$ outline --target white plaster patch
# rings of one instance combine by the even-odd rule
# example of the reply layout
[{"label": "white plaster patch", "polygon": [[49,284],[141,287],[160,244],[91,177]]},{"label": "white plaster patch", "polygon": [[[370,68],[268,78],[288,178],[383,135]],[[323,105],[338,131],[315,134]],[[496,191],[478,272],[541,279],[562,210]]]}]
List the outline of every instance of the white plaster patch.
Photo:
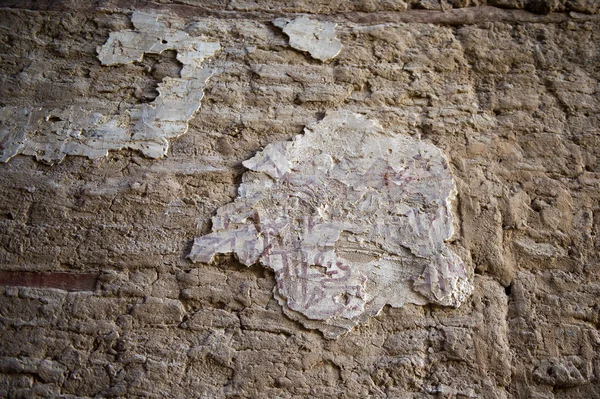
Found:
[{"label": "white plaster patch", "polygon": [[[0,108],[0,161],[6,162],[16,154],[35,155],[37,159],[52,164],[61,162],[66,155],[78,155],[94,158],[106,156],[109,150],[129,149],[140,150],[146,157],[159,158],[167,154],[169,140],[186,133],[189,121],[199,109],[205,86],[212,73],[201,65],[206,58],[214,55],[220,48],[219,43],[206,41],[189,35],[183,31],[171,28],[156,15],[135,11],[131,17],[135,29],[111,33],[105,45],[97,49],[99,58],[103,65],[114,65],[140,61],[145,53],[159,54],[166,50],[177,50],[177,58],[183,65],[180,78],[167,77],[158,86],[159,95],[152,103],[134,105],[126,111],[115,114],[111,109],[92,110],[88,107],[72,106],[64,109],[28,108],[7,106]],[[116,103],[111,108],[117,110],[120,104]]]},{"label": "white plaster patch", "polygon": [[277,284],[273,292],[288,315],[310,328],[319,328],[328,338],[334,338],[376,314],[387,304],[398,308],[407,303],[420,304],[432,303],[458,307],[472,292],[463,261],[444,243],[453,235],[453,217],[450,204],[455,195],[455,186],[446,159],[437,147],[412,138],[386,131],[375,121],[348,112],[330,112],[323,120],[307,127],[303,135],[296,136],[293,141],[270,144],[252,158],[242,163],[250,170],[245,173],[235,201],[220,208],[213,218],[212,233],[196,239],[189,257],[194,262],[210,262],[216,254],[233,253],[245,266],[258,262],[274,271]]},{"label": "white plaster patch", "polygon": [[341,43],[335,33],[335,23],[327,22],[322,22],[304,17],[300,17],[293,20],[281,18],[275,20],[274,24],[281,29],[289,38],[289,44],[294,48],[303,51],[308,52],[313,58],[325,61],[333,58],[339,54],[341,50]]}]

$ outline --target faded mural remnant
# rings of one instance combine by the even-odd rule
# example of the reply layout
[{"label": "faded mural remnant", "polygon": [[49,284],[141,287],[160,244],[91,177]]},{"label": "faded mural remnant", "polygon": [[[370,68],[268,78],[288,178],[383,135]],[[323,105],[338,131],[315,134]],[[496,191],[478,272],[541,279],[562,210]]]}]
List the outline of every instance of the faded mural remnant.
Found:
[{"label": "faded mural remnant", "polygon": [[326,61],[335,57],[341,52],[341,43],[336,36],[334,28],[337,24],[330,22],[322,22],[304,17],[300,17],[293,20],[282,18],[278,18],[273,23],[282,30],[289,38],[289,44],[294,48],[308,53],[314,58],[322,61]]},{"label": "faded mural remnant", "polygon": [[152,103],[134,105],[126,111],[114,115],[110,109],[94,110],[87,106],[71,106],[65,109],[27,108],[7,106],[0,108],[0,161],[6,162],[17,154],[34,155],[36,159],[51,163],[60,163],[66,155],[78,155],[94,158],[106,156],[109,150],[130,149],[139,150],[147,157],[160,158],[168,152],[169,140],[186,133],[189,121],[199,109],[205,86],[211,75],[211,71],[202,66],[203,61],[220,49],[219,43],[204,41],[183,31],[171,28],[156,15],[136,11],[131,15],[135,29],[111,33],[106,43],[97,49],[99,59],[103,65],[123,64],[141,60],[145,53],[159,54],[166,50],[177,50],[177,58],[183,65],[180,78],[166,77],[158,86],[159,95]]},{"label": "faded mural remnant", "polygon": [[354,113],[330,112],[323,120],[308,127],[292,141],[272,143],[243,164],[250,170],[244,174],[237,200],[219,209],[213,219],[212,233],[196,239],[190,255],[191,261],[209,263],[216,254],[233,253],[245,266],[258,262],[274,271],[277,284],[273,292],[288,315],[310,328],[319,328],[328,338],[335,338],[378,312],[387,304],[398,308],[407,303],[420,304],[432,303],[458,307],[472,291],[463,261],[444,242],[453,235],[453,217],[450,204],[455,194],[455,186],[446,159],[437,147],[415,139],[386,131],[379,123]]}]

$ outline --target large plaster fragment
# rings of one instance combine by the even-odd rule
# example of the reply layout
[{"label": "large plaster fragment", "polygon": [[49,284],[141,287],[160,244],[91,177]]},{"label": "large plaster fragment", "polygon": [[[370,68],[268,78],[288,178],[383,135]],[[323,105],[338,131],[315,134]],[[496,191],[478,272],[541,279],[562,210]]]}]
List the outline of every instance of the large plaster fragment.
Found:
[{"label": "large plaster fragment", "polygon": [[293,20],[283,18],[275,19],[274,24],[278,27],[289,37],[289,44],[294,48],[303,51],[308,52],[313,58],[325,61],[333,58],[339,54],[341,50],[341,43],[336,36],[334,28],[337,24],[329,22],[322,22],[304,17],[300,17]]},{"label": "large plaster fragment", "polygon": [[6,162],[16,154],[35,155],[37,159],[53,164],[61,162],[66,155],[78,155],[94,158],[106,156],[109,150],[130,149],[138,150],[148,157],[159,158],[167,153],[170,139],[186,133],[189,121],[199,109],[205,86],[211,75],[210,71],[202,66],[203,61],[220,49],[219,43],[206,41],[189,35],[183,31],[171,28],[156,15],[135,11],[131,17],[135,29],[111,33],[106,43],[97,49],[99,59],[103,65],[115,65],[141,61],[144,54],[159,54],[166,50],[177,50],[177,58],[183,65],[179,78],[166,77],[158,86],[159,95],[152,103],[133,105],[125,111],[115,112],[119,107],[118,102],[102,109],[94,109],[90,106],[72,106],[62,109],[50,109],[42,107],[29,108],[8,106],[0,108],[0,161]]},{"label": "large plaster fragment", "polygon": [[189,258],[194,262],[211,262],[216,254],[233,253],[245,266],[258,262],[274,271],[277,284],[273,292],[288,315],[310,328],[318,328],[331,338],[336,337],[380,311],[387,304],[398,308],[407,303],[420,304],[432,303],[458,307],[472,291],[463,262],[444,242],[453,235],[453,219],[450,203],[455,194],[454,182],[446,160],[440,150],[433,145],[384,130],[378,123],[353,113],[331,112],[321,121],[307,127],[304,134],[295,137],[293,141],[270,144],[252,158],[242,163],[250,170],[244,174],[237,200],[219,209],[213,219],[212,233],[196,239]]}]

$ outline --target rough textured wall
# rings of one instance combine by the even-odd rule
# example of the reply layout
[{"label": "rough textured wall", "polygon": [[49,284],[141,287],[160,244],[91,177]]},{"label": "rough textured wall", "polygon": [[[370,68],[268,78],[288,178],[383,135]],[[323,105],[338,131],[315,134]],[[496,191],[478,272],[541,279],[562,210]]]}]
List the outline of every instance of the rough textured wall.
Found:
[{"label": "rough textured wall", "polygon": [[[173,51],[145,55],[140,63],[101,66],[97,52],[112,32],[130,29],[132,9],[161,12],[191,35],[220,43],[221,51],[203,63],[213,71],[198,113],[190,120],[188,132],[171,141],[167,158],[150,160],[134,150],[119,150],[94,160],[72,155],[53,167],[23,154],[0,166],[0,284],[0,397],[202,397],[206,398],[369,397],[590,398],[600,396],[600,83],[600,21],[597,2],[589,0],[489,1],[490,7],[471,1],[342,1],[331,3],[287,1],[214,1],[171,4],[107,1],[82,6],[77,2],[2,2],[0,33],[1,106],[61,108],[77,105],[122,102],[124,108],[155,101],[159,82],[180,77],[182,65]],[[434,305],[387,307],[377,316],[335,340],[286,317],[273,295],[275,275],[257,264],[248,268],[226,255],[209,264],[191,264],[188,258],[194,238],[209,233],[214,212],[235,199],[245,168],[240,164],[271,143],[289,140],[336,109],[357,113],[379,121],[384,129],[434,144],[445,152],[457,186],[454,237],[448,245],[466,262],[475,289],[459,309]],[[274,20],[305,15],[335,24],[343,48],[337,57],[325,63],[293,48]]]}]

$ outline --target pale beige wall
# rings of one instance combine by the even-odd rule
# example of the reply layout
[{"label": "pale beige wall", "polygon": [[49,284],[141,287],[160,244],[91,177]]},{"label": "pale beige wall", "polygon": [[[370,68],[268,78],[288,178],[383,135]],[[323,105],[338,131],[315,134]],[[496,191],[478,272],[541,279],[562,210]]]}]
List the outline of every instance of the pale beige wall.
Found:
[{"label": "pale beige wall", "polygon": [[[215,71],[188,132],[172,142],[166,159],[147,159],[135,151],[121,150],[95,160],[70,155],[59,165],[49,166],[21,154],[0,166],[0,262],[2,271],[98,273],[97,289],[76,291],[30,287],[40,283],[2,274],[6,286],[0,287],[0,397],[204,397],[208,398],[369,397],[592,398],[600,395],[600,302],[600,231],[600,18],[581,1],[548,2],[557,12],[542,16],[523,11],[486,7],[436,11],[403,10],[402,2],[338,2],[335,7],[297,2],[266,2],[190,5],[145,5],[137,9],[158,9],[187,26],[188,33],[219,41],[223,50],[205,63]],[[474,295],[458,309],[428,305],[389,309],[335,341],[286,317],[272,295],[274,275],[259,265],[247,268],[227,256],[208,266],[187,261],[193,238],[210,231],[210,216],[236,196],[245,160],[269,143],[290,139],[331,110],[349,110],[379,120],[386,130],[421,138],[440,147],[448,156],[458,189],[454,246],[473,273]],[[88,102],[127,106],[152,101],[159,80],[180,71],[173,53],[146,57],[139,63],[108,67],[100,65],[96,51],[113,31],[131,28],[129,2],[112,1],[95,8],[74,3],[22,4],[17,9],[0,9],[1,106],[62,108]],[[309,12],[320,20],[336,22],[343,51],[326,64],[290,47],[286,36],[270,21]],[[344,14],[348,7],[362,12]]]}]

